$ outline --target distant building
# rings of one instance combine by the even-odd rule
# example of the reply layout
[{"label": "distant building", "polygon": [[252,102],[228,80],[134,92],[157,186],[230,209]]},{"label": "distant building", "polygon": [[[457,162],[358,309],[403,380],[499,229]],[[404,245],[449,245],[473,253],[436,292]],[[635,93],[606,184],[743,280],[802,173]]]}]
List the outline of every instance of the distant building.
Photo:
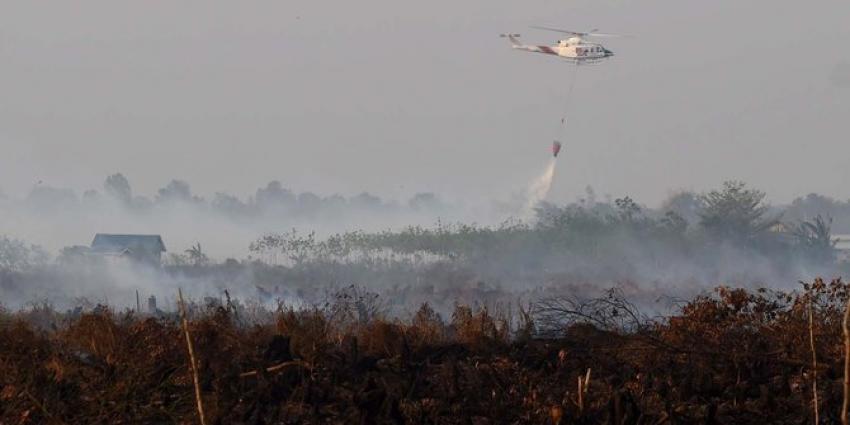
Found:
[{"label": "distant building", "polygon": [[95,237],[91,245],[90,254],[106,257],[127,258],[134,262],[158,266],[161,264],[161,255],[166,249],[161,237],[156,235],[112,234],[102,234],[98,233]]},{"label": "distant building", "polygon": [[786,223],[778,222],[773,224],[767,229],[771,232],[783,234],[788,234],[792,232],[792,228],[791,230]]},{"label": "distant building", "polygon": [[850,235],[833,235],[833,239],[835,242],[836,260],[840,263],[850,262]]}]

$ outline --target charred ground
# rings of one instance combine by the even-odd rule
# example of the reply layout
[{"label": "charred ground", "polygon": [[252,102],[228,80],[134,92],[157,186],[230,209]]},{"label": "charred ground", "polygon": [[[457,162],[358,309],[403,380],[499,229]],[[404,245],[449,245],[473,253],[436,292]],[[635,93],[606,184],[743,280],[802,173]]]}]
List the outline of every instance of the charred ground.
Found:
[{"label": "charred ground", "polygon": [[[849,287],[840,281],[816,281],[793,293],[722,288],[684,304],[675,315],[662,319],[645,318],[617,290],[600,299],[551,298],[515,314],[460,305],[444,320],[426,304],[407,320],[382,318],[372,297],[345,291],[325,306],[298,310],[282,306],[263,322],[246,323],[243,310],[234,303],[190,307],[190,331],[194,340],[207,423],[612,423],[805,423],[812,418],[812,385],[816,378],[821,420],[835,422],[841,405],[844,356],[841,323]],[[0,339],[0,423],[191,423],[197,420],[186,344],[175,316],[139,316],[131,311],[117,312],[101,306],[89,312],[60,314],[43,307],[1,316]],[[808,306],[813,306],[813,333],[819,364],[815,371],[810,362]]]}]

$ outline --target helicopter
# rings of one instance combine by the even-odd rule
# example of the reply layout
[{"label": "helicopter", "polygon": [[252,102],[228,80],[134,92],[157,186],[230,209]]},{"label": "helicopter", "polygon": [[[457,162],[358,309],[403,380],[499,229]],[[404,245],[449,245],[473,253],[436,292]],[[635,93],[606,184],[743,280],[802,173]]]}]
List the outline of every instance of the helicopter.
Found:
[{"label": "helicopter", "polygon": [[577,64],[594,63],[601,61],[614,55],[612,51],[607,49],[599,43],[593,43],[585,41],[585,38],[592,37],[625,37],[616,34],[600,33],[596,29],[586,32],[581,32],[565,30],[554,28],[533,26],[531,28],[562,33],[570,36],[569,38],[558,40],[556,45],[551,46],[543,45],[528,45],[522,44],[519,40],[520,34],[501,34],[500,36],[504,38],[508,38],[511,44],[514,49],[557,56],[561,58],[569,60]]}]

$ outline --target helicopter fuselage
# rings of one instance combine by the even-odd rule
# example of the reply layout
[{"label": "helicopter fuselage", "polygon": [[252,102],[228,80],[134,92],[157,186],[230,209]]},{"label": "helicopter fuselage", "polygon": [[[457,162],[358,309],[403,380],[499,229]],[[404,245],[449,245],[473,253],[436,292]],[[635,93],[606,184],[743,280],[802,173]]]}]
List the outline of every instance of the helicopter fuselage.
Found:
[{"label": "helicopter fuselage", "polygon": [[[558,56],[578,60],[596,60],[605,58],[613,55],[613,52],[604,48],[601,44],[585,42],[577,37],[558,41],[557,45],[550,47]],[[546,46],[537,46],[540,47],[548,47]]]},{"label": "helicopter fuselage", "polygon": [[519,42],[514,34],[505,35],[510,39],[513,48],[515,49],[558,56],[578,63],[587,62],[595,62],[609,57],[615,54],[598,43],[590,43],[585,41],[580,37],[571,37],[567,39],[560,40],[554,45],[525,45]]}]

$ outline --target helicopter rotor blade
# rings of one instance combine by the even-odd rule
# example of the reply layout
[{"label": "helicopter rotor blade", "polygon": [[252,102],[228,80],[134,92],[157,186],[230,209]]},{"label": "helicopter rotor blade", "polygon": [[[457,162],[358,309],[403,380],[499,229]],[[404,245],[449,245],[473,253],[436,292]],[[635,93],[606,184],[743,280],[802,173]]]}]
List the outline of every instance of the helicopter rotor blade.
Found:
[{"label": "helicopter rotor blade", "polygon": [[554,28],[549,27],[535,26],[531,26],[530,28],[538,29],[543,30],[562,33],[567,34],[579,36],[587,35],[587,33],[573,31]]},{"label": "helicopter rotor blade", "polygon": [[629,35],[625,35],[609,33],[595,32],[591,32],[585,35],[589,36],[598,37],[620,38],[633,38],[633,36]]},{"label": "helicopter rotor blade", "polygon": [[535,26],[531,26],[531,28],[562,33],[582,37],[588,36],[599,37],[609,37],[628,38],[632,38],[632,36],[615,34],[609,33],[603,33],[596,29],[586,32],[581,32],[561,29],[549,27]]}]

